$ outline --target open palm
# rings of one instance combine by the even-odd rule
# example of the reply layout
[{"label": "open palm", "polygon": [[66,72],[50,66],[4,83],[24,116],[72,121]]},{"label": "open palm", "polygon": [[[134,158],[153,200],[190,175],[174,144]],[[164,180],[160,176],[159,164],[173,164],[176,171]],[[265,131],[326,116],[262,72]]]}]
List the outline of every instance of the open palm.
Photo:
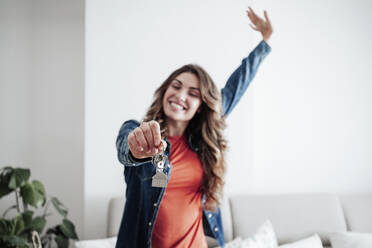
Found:
[{"label": "open palm", "polygon": [[263,39],[267,41],[270,37],[273,31],[272,28],[271,23],[268,17],[266,10],[265,9],[264,14],[265,20],[261,18],[254,12],[252,8],[248,7],[249,8],[247,11],[247,15],[251,21],[254,25],[250,24],[251,28],[262,33]]}]

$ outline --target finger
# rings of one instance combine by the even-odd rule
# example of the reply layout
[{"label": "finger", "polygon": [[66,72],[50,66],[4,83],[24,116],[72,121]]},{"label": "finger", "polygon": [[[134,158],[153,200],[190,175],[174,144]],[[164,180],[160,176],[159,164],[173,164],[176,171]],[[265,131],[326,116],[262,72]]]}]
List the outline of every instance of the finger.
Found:
[{"label": "finger", "polygon": [[257,31],[258,31],[260,30],[251,24],[248,24],[252,27],[251,28]]},{"label": "finger", "polygon": [[133,155],[135,150],[136,153],[137,152],[143,152],[143,149],[139,144],[136,139],[134,134],[132,133],[131,132],[128,136],[128,141],[130,149],[132,152]]},{"label": "finger", "polygon": [[264,12],[265,19],[270,25],[271,23],[268,17],[266,10]]},{"label": "finger", "polygon": [[252,10],[249,6],[249,10],[247,10],[247,12],[248,16],[253,23],[256,22],[256,17],[253,15]]},{"label": "finger", "polygon": [[145,138],[141,128],[137,127],[139,128],[136,128],[133,132],[138,143],[139,143],[140,147],[144,148],[143,149],[142,151],[148,151],[149,147],[147,143],[147,140]]},{"label": "finger", "polygon": [[250,11],[251,16],[255,19],[259,17],[255,14],[255,13],[251,7],[248,7]]},{"label": "finger", "polygon": [[147,142],[148,146],[148,148],[146,152],[149,153],[153,152],[154,144],[152,133],[149,124],[147,122],[143,122],[140,126],[141,129]]},{"label": "finger", "polygon": [[249,7],[252,13],[253,18],[254,16],[255,21],[259,21],[262,20],[263,22],[263,19],[258,16],[253,10],[253,9]]},{"label": "finger", "polygon": [[257,18],[258,18],[258,16],[250,6],[249,8],[251,11],[253,16]]},{"label": "finger", "polygon": [[254,18],[251,13],[252,12],[247,11],[247,15],[251,21],[252,22],[254,22]]},{"label": "finger", "polygon": [[149,124],[150,125],[153,137],[154,145],[156,147],[158,147],[161,141],[160,125],[159,124],[157,121],[153,120],[154,121],[150,121]]},{"label": "finger", "polygon": [[160,152],[164,152],[166,150],[167,144],[165,140],[161,140],[160,147]]},{"label": "finger", "polygon": [[259,23],[259,19],[258,21],[255,17],[254,18],[252,13],[249,13],[248,16],[251,22],[252,23],[257,26]]}]

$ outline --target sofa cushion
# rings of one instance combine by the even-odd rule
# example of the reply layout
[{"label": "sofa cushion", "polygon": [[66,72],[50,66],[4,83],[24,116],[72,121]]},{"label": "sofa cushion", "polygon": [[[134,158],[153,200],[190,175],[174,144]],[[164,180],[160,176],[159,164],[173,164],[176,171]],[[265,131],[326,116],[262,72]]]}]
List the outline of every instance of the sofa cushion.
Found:
[{"label": "sofa cushion", "polygon": [[278,247],[280,248],[323,248],[322,243],[318,234],[315,234],[307,238],[294,242],[287,244],[285,244]]},{"label": "sofa cushion", "polygon": [[[256,231],[254,235],[246,239],[243,239],[240,237],[235,238],[233,241],[228,242],[225,244],[225,248],[276,248],[278,247],[277,242],[277,240],[273,226],[269,219],[267,220],[259,226]],[[218,248],[222,248],[220,247],[215,247]]]},{"label": "sofa cushion", "polygon": [[221,204],[220,206],[222,221],[224,232],[225,241],[227,241],[227,242],[233,239],[232,220],[231,216],[231,212],[229,200],[226,196],[221,200]]},{"label": "sofa cushion", "polygon": [[346,194],[340,195],[340,198],[346,221],[348,229],[348,231],[359,232],[368,232],[372,233],[372,193],[360,193],[358,194]]},{"label": "sofa cushion", "polygon": [[332,248],[371,248],[372,246],[372,233],[367,233],[347,232],[340,232],[338,233],[331,233],[330,235],[330,239],[332,246]]},{"label": "sofa cushion", "polygon": [[115,235],[114,237],[101,239],[89,240],[83,240],[75,241],[74,246],[76,248],[115,248],[117,238]]},{"label": "sofa cushion", "polygon": [[328,194],[300,194],[257,195],[237,195],[230,197],[230,204],[233,227],[233,237],[241,236],[243,238],[248,237],[254,233],[256,227],[266,219],[270,219],[275,229],[279,244],[290,243],[307,237],[315,233],[318,233],[324,245],[329,245],[328,233],[333,232],[346,231],[346,225],[343,213],[339,199],[336,195]]}]

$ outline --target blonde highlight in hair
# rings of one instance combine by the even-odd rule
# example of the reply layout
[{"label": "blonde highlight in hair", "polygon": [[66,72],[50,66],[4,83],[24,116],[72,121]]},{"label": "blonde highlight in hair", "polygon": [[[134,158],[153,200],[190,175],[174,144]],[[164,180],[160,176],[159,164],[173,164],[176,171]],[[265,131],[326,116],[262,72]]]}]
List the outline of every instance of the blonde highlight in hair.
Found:
[{"label": "blonde highlight in hair", "polygon": [[205,207],[208,210],[216,210],[217,205],[222,197],[222,192],[224,183],[225,167],[225,152],[227,148],[227,142],[223,136],[223,132],[226,126],[225,119],[222,112],[222,97],[220,92],[207,72],[197,64],[188,64],[174,71],[161,85],[154,93],[154,99],[145,116],[144,121],[156,120],[160,125],[162,137],[166,136],[167,130],[165,121],[166,117],[163,108],[162,102],[164,95],[170,84],[178,75],[184,72],[189,72],[194,74],[199,80],[202,103],[202,105],[199,113],[196,113],[189,123],[186,129],[187,136],[191,135],[193,144],[198,146],[198,155],[203,167],[203,180],[201,190],[206,196]]}]

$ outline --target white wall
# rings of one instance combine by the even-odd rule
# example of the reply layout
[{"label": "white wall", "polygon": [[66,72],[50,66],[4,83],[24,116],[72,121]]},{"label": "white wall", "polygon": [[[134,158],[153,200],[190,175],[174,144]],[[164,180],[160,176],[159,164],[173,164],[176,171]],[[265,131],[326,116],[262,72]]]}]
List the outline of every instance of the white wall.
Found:
[{"label": "white wall", "polygon": [[372,24],[372,1],[303,1],[296,3],[291,1],[285,3],[285,12],[279,11],[279,6],[273,6],[273,21],[277,19],[276,33],[273,37],[273,53],[267,64],[266,71],[262,73],[252,88],[254,97],[254,155],[253,172],[251,176],[253,187],[250,191],[259,192],[332,192],[337,193],[372,192],[372,107],[371,97],[372,90],[370,69],[372,65],[372,37],[369,31]]},{"label": "white wall", "polygon": [[86,238],[103,237],[105,233],[105,223],[107,204],[110,197],[124,194],[123,167],[116,159],[115,141],[120,125],[129,118],[141,119],[151,101],[153,92],[173,70],[186,63],[195,62],[206,68],[220,88],[240,61],[261,41],[261,35],[250,28],[245,13],[246,6],[250,5],[261,15],[266,8],[274,26],[274,32],[271,40],[272,52],[265,60],[243,99],[229,118],[226,133],[229,140],[228,168],[226,193],[334,192],[372,191],[371,142],[371,101],[367,97],[372,93],[371,78],[367,68],[372,67],[371,52],[372,37],[368,32],[371,25],[372,5],[370,1],[211,1],[108,1],[88,0],[86,8],[86,116],[86,146],[85,189],[86,203],[85,216]]},{"label": "white wall", "polygon": [[[84,2],[75,0],[63,1],[35,0],[31,1],[25,0],[21,1],[4,0],[0,2],[0,133],[0,167],[10,165],[16,167],[31,168],[31,180],[37,179],[43,183],[48,195],[55,196],[69,208],[69,219],[75,223],[77,231],[80,236],[83,232],[83,195],[84,177],[83,173],[84,143]],[[4,210],[15,203],[15,195],[13,194],[1,199],[0,211],[2,215]],[[49,211],[54,214],[48,217],[48,227],[59,223],[62,219],[50,204]]]}]

